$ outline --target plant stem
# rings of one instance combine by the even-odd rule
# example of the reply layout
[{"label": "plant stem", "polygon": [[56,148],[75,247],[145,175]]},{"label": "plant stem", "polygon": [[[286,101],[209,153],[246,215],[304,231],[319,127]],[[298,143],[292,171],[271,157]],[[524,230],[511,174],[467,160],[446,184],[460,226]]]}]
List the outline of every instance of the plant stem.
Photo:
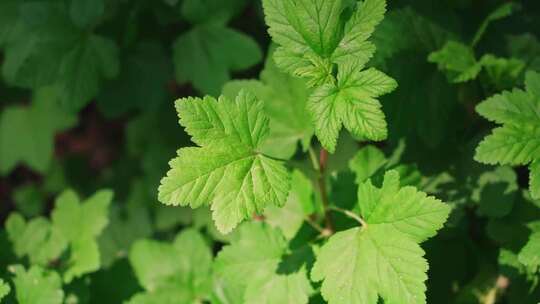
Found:
[{"label": "plant stem", "polygon": [[325,229],[312,219],[308,216],[306,218],[305,216],[305,221],[312,227],[320,233],[321,235],[325,233]]},{"label": "plant stem", "polygon": [[311,145],[308,150],[308,151],[312,165],[315,171],[320,171],[319,162],[317,158],[316,153]]},{"label": "plant stem", "polygon": [[328,151],[323,148],[321,148],[318,165],[319,172],[318,181],[318,185],[321,196],[323,206],[323,210],[325,219],[325,228],[331,233],[333,233],[334,229],[331,217],[329,210],[329,202],[326,185],[326,176],[325,172],[328,160]]},{"label": "plant stem", "polygon": [[353,212],[348,210],[333,206],[329,208],[331,210],[339,212],[355,220],[360,223],[363,227],[367,227],[368,224],[359,216]]}]

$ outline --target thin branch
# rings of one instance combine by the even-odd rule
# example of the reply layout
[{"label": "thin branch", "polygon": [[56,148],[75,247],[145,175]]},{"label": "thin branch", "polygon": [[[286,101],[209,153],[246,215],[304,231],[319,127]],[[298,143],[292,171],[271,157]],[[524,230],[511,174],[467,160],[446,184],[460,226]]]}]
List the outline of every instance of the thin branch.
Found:
[{"label": "thin branch", "polygon": [[329,210],[329,201],[326,184],[326,176],[325,172],[328,160],[328,151],[321,147],[319,158],[319,170],[318,185],[321,196],[325,221],[325,228],[331,233],[333,233],[334,229],[331,217]]},{"label": "thin branch", "polygon": [[308,215],[305,219],[305,220],[307,223],[321,234],[323,234],[325,233],[325,229],[311,218]]},{"label": "thin branch", "polygon": [[340,208],[333,206],[331,206],[330,209],[331,210],[339,212],[355,220],[360,223],[363,227],[367,227],[368,225],[362,218],[353,212],[345,209]]},{"label": "thin branch", "polygon": [[319,162],[317,158],[316,153],[311,145],[308,150],[309,156],[312,163],[312,165],[315,171],[319,172],[320,171]]}]

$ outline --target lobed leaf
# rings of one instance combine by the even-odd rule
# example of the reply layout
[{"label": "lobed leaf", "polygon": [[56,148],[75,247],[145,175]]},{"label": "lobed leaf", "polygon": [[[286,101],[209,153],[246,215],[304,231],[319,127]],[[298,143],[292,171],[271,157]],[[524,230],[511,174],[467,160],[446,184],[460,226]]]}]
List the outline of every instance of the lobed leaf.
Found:
[{"label": "lobed leaf", "polygon": [[234,102],[222,97],[217,101],[209,96],[204,99],[185,99],[177,101],[177,108],[181,117],[180,122],[192,137],[194,142],[203,147],[182,148],[178,152],[178,157],[170,161],[171,169],[163,179],[159,188],[159,200],[165,204],[198,207],[204,204],[210,204],[217,227],[223,233],[229,232],[244,219],[250,217],[255,213],[261,213],[267,205],[283,206],[289,192],[289,175],[282,162],[266,157],[257,150],[268,134],[268,118],[264,115],[263,104],[252,94],[241,92]]}]

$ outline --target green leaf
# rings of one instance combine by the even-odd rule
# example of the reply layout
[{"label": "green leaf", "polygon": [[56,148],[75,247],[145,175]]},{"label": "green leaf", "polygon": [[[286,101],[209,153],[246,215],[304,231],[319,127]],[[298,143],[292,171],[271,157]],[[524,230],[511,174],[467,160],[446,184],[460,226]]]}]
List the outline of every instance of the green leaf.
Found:
[{"label": "green leaf", "polygon": [[38,266],[33,266],[26,271],[23,266],[19,265],[11,266],[8,269],[16,276],[13,280],[17,301],[21,304],[33,304],[37,303],[44,304],[59,304],[63,303],[64,295],[62,288],[62,283],[59,275],[53,271],[48,271]]},{"label": "green leaf", "polygon": [[184,0],[181,9],[182,11],[182,15],[185,19],[193,24],[209,23],[218,24],[225,24],[245,7],[247,2],[246,0],[230,0],[226,2],[218,0]]},{"label": "green leaf", "polygon": [[333,56],[337,63],[355,62],[360,65],[367,63],[375,51],[375,47],[371,42],[367,41],[374,32],[377,25],[383,20],[386,10],[386,1],[382,0],[367,0],[355,4],[359,7],[355,11],[350,19],[345,25],[344,35]]},{"label": "green leaf", "polygon": [[159,199],[163,204],[199,207],[205,204],[210,204],[217,227],[223,233],[229,232],[244,219],[251,217],[255,213],[261,213],[267,205],[283,206],[287,197],[289,188],[289,175],[282,162],[269,158],[257,151],[269,132],[268,119],[264,114],[262,102],[257,100],[254,95],[242,91],[234,102],[222,96],[217,102],[213,97],[181,99],[176,102],[181,124],[191,136],[193,142],[201,146],[179,149],[177,157],[170,162],[171,169],[163,179],[159,188]]},{"label": "green leaf", "polygon": [[152,299],[169,298],[182,294],[181,298],[186,298],[188,302],[207,295],[211,286],[210,281],[211,276],[212,254],[208,245],[201,234],[194,230],[190,229],[184,231],[178,235],[172,244],[165,243],[152,240],[139,240],[132,247],[129,254],[129,259],[139,282],[147,292],[142,295],[136,296],[137,302],[145,303],[142,299]]},{"label": "green leaf", "polygon": [[266,303],[271,304],[276,303],[308,303],[308,296],[312,290],[304,269],[288,274],[276,274],[282,255],[286,254],[287,242],[279,231],[261,223],[245,223],[235,233],[231,244],[223,248],[218,254],[214,267],[217,276],[224,284],[228,294],[232,295],[232,302],[237,303]]},{"label": "green leaf", "polygon": [[5,81],[10,84],[33,89],[52,84],[57,75],[62,59],[62,53],[58,51],[69,49],[71,43],[77,34],[66,13],[63,6],[58,3],[46,2],[32,2],[23,4],[18,3],[13,9],[12,15],[17,17],[10,26],[11,30],[5,40],[5,55],[2,67],[2,73]]},{"label": "green leaf", "polygon": [[525,76],[526,76],[525,83],[527,92],[538,98],[540,95],[540,73],[531,71],[532,72],[528,72]]},{"label": "green leaf", "polygon": [[79,27],[84,28],[95,26],[96,24],[104,14],[105,10],[105,4],[103,0],[71,0],[70,7],[70,16],[72,21]]},{"label": "green leaf", "polygon": [[375,147],[370,145],[362,148],[357,153],[349,162],[349,168],[355,173],[356,177],[355,181],[357,184],[361,184],[374,175],[378,171],[385,166],[387,162],[387,158],[382,151]]},{"label": "green leaf", "polygon": [[289,240],[293,238],[300,229],[306,218],[307,217],[314,212],[313,193],[313,186],[311,181],[303,174],[300,171],[296,170],[292,172],[291,183],[291,191],[289,192],[289,196],[285,204],[282,208],[271,206],[266,209],[265,214],[266,221],[270,226],[280,228],[284,236]]},{"label": "green leaf", "polygon": [[232,71],[240,71],[248,68],[259,62],[262,58],[262,53],[258,45],[253,39],[246,35],[231,29],[216,25],[201,25],[195,27],[188,32],[178,37],[173,46],[173,56],[176,74],[176,78],[179,83],[191,82],[195,88],[206,94],[218,95],[223,85],[230,80]]},{"label": "green leaf", "polygon": [[507,47],[508,51],[512,57],[518,58],[526,63],[526,68],[531,70],[540,71],[540,43],[534,35],[527,33],[519,35],[510,35],[506,37]]},{"label": "green leaf", "polygon": [[34,217],[42,214],[45,207],[44,200],[44,194],[35,184],[30,184],[17,188],[13,194],[13,198],[18,211],[20,211],[24,216],[29,217]]},{"label": "green leaf", "polygon": [[487,74],[492,85],[499,90],[510,88],[515,85],[516,85],[519,80],[526,65],[524,61],[514,58],[500,58],[490,54],[486,54],[481,58],[480,62]]},{"label": "green leaf", "polygon": [[190,304],[194,303],[193,295],[186,289],[182,286],[167,286],[153,292],[138,293],[131,298],[126,304]]},{"label": "green leaf", "polygon": [[305,270],[285,276],[273,276],[266,280],[260,280],[250,284],[245,294],[245,304],[251,304],[267,303],[270,304],[293,303],[308,303],[308,296],[312,289]]},{"label": "green leaf", "polygon": [[327,84],[316,88],[308,103],[308,109],[312,115],[315,122],[315,133],[323,145],[329,152],[334,153],[339,132],[343,126],[354,135],[359,137],[377,141],[384,140],[387,136],[387,124],[378,97],[394,90],[398,86],[394,80],[378,70],[372,68],[358,73],[355,67],[348,64],[340,67],[336,84]]},{"label": "green leaf", "polygon": [[26,14],[25,18],[19,18],[19,29],[15,38],[10,40],[5,50],[5,59],[2,68],[3,76],[8,83],[25,88],[37,89],[43,86],[54,85],[60,88],[60,102],[73,111],[79,110],[98,94],[101,85],[104,80],[114,78],[118,72],[118,51],[115,42],[109,39],[78,28],[72,24],[65,6],[59,2],[40,2],[25,3],[20,9]]},{"label": "green leaf", "polygon": [[13,246],[14,253],[20,258],[27,256],[32,264],[47,266],[52,260],[58,259],[67,246],[67,241],[63,234],[46,219],[41,217],[37,217],[28,222],[18,213],[12,213],[6,221],[5,226],[8,236]]},{"label": "green leaf", "polygon": [[471,195],[470,200],[478,203],[479,207],[477,211],[479,215],[486,216],[493,218],[499,218],[508,214],[512,209],[518,193],[517,175],[511,167],[502,166],[494,169],[494,170],[483,173],[477,177],[477,184]]},{"label": "green leaf", "polygon": [[168,100],[170,94],[166,90],[167,84],[172,78],[173,73],[172,64],[166,49],[161,45],[155,42],[143,41],[136,45],[122,63],[120,74],[114,81],[110,81],[104,88],[98,96],[97,101],[99,108],[108,116],[116,117],[129,111],[139,109],[144,111],[157,109]]},{"label": "green leaf", "polygon": [[[381,65],[385,65],[386,60],[392,57],[398,53],[405,50],[413,50],[418,53],[432,52],[441,49],[447,41],[457,39],[451,32],[430,18],[421,14],[410,7],[406,7],[399,9],[394,9],[389,12],[373,34],[373,41],[377,48],[377,52],[373,59],[377,66]],[[403,28],[411,28],[411,31],[402,31]]]},{"label": "green leaf", "polygon": [[[129,251],[130,246],[139,239],[149,237],[153,231],[152,223],[145,199],[145,190],[141,182],[135,181],[131,187],[132,191],[129,196],[124,206],[112,205],[110,210],[109,223],[99,238],[100,256],[101,261],[104,267],[109,267],[119,258],[125,257]],[[172,212],[173,217],[178,213]],[[156,222],[154,226],[159,226]],[[169,209],[167,213],[171,213]]]},{"label": "green leaf", "polygon": [[386,122],[379,103],[375,98],[392,91],[396,86],[395,81],[375,69],[362,70],[375,51],[373,44],[367,40],[372,34],[377,24],[381,21],[386,10],[386,0],[367,0],[352,6],[348,1],[294,0],[281,1],[273,0],[263,0],[263,6],[270,35],[280,46],[273,55],[277,65],[286,72],[309,79],[307,84],[316,88],[309,100],[308,109],[315,124],[315,132],[324,147],[333,154],[335,149],[339,132],[343,125],[356,136],[373,140],[382,140],[386,138]]},{"label": "green leaf", "polygon": [[57,103],[59,94],[56,88],[47,87],[34,92],[32,105],[28,107],[16,106],[6,107],[0,115],[0,174],[3,175],[10,173],[18,164],[24,163],[34,170],[43,173],[49,168],[53,155],[54,135],[58,132],[66,129],[74,125],[76,121],[76,117],[67,113],[58,107]]},{"label": "green leaf", "polygon": [[530,170],[530,175],[529,180],[530,186],[531,196],[536,199],[540,199],[540,160],[534,160],[536,161],[532,162],[529,168]]},{"label": "green leaf", "polygon": [[260,76],[260,81],[255,80],[241,81],[232,81],[226,84],[223,89],[223,94],[232,99],[243,89],[252,93],[265,102],[265,112],[269,119],[270,133],[266,139],[262,144],[261,151],[270,156],[283,159],[289,159],[294,155],[297,149],[298,143],[300,141],[304,150],[308,148],[314,131],[312,125],[311,118],[306,110],[306,105],[310,92],[306,86],[305,81],[282,72],[276,67],[273,59],[269,55],[265,67]]},{"label": "green leaf", "polygon": [[9,284],[5,282],[1,279],[0,280],[0,300],[9,294],[11,290],[11,288]]},{"label": "green leaf", "polygon": [[480,62],[477,61],[471,48],[459,42],[453,41],[448,41],[443,47],[443,48],[430,54],[428,58],[429,61],[437,64],[440,70],[446,71],[450,80],[454,83],[460,83],[475,79],[481,70],[482,66]]},{"label": "green leaf", "polygon": [[511,2],[503,4],[495,9],[494,11],[490,13],[482,23],[477,31],[474,36],[471,45],[474,47],[481,39],[490,23],[498,20],[503,19],[511,15],[520,8],[519,4]]},{"label": "green leaf", "polygon": [[535,72],[527,72],[526,77],[526,92],[515,88],[512,92],[507,91],[487,99],[477,106],[477,112],[484,117],[503,126],[497,128],[478,145],[474,159],[485,164],[531,165],[531,191],[534,197],[538,197],[538,189],[534,188],[536,181],[535,175],[537,171],[536,161],[540,159],[540,116],[539,112],[540,106],[540,89],[540,75]]},{"label": "green leaf", "polygon": [[[335,63],[354,62],[360,65],[365,64],[371,57],[375,49],[371,43],[367,41],[373,32],[376,25],[381,21],[386,9],[386,2],[382,0],[370,0],[359,3],[351,14],[349,20],[345,20],[341,17],[344,10],[348,9],[347,1],[337,0],[330,1],[314,0],[289,0],[285,1],[265,0],[263,4],[270,35],[281,47],[276,54],[276,59],[279,66],[295,74],[304,74],[298,70],[317,63],[318,58],[330,59]],[[297,64],[292,68],[287,65],[293,62],[295,57]]]},{"label": "green leaf", "polygon": [[68,52],[64,56],[61,63],[57,82],[58,82],[61,88],[61,101],[66,107],[75,111],[79,110],[98,94],[101,85],[104,80],[114,78],[118,73],[119,69],[118,54],[118,50],[114,42],[110,39],[95,35],[90,35],[75,46]]},{"label": "green leaf", "polygon": [[67,190],[60,195],[56,200],[54,209],[51,216],[54,227],[59,230],[69,243],[70,253],[67,270],[64,274],[64,281],[69,282],[76,278],[88,273],[98,270],[100,266],[100,254],[97,239],[108,223],[108,213],[109,205],[112,199],[113,193],[107,190],[98,191],[92,196],[81,203],[79,197],[73,191]]},{"label": "green leaf", "polygon": [[427,303],[425,294],[428,265],[424,257],[424,252],[418,244],[435,235],[442,226],[448,216],[450,208],[441,202],[409,186],[400,188],[399,174],[395,171],[388,171],[385,176],[382,188],[376,188],[368,181],[359,187],[358,193],[360,213],[366,225],[360,228],[354,228],[339,232],[331,237],[321,249],[311,273],[314,281],[322,281],[322,295],[330,304],[341,303],[377,304],[379,296],[387,303]]},{"label": "green leaf", "polygon": [[536,232],[531,234],[527,243],[520,251],[518,257],[520,263],[533,270],[533,273],[540,271],[540,232]]},{"label": "green leaf", "polygon": [[0,5],[0,48],[9,41],[13,39],[12,35],[16,34],[19,26],[18,22],[18,13],[19,1],[15,0],[4,0]]}]

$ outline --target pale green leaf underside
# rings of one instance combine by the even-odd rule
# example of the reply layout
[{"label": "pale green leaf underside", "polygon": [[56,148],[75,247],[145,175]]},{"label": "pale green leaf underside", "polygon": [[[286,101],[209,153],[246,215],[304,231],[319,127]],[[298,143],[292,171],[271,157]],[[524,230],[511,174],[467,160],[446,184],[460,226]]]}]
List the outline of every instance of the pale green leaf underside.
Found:
[{"label": "pale green leaf underside", "polygon": [[159,200],[168,205],[190,206],[196,208],[210,203],[216,225],[221,232],[226,233],[230,231],[245,218],[249,218],[255,213],[261,213],[267,205],[282,206],[287,198],[289,187],[289,175],[282,162],[271,159],[261,154],[257,150],[268,134],[268,120],[263,111],[263,103],[259,101],[251,94],[241,92],[234,103],[223,96],[218,103],[214,98],[178,100],[177,107],[180,117],[180,122],[200,147],[183,148],[178,151],[178,157],[170,162],[171,169],[163,179],[159,188]]},{"label": "pale green leaf underside", "polygon": [[388,171],[385,176],[382,188],[376,188],[369,181],[361,185],[358,192],[360,214],[367,225],[360,228],[355,228],[334,234],[322,248],[312,271],[312,278],[316,281],[322,281],[322,295],[331,304],[376,304],[379,298],[384,299],[385,303],[406,304],[426,303],[425,295],[428,264],[424,257],[424,252],[418,244],[433,236],[442,226],[448,216],[450,209],[443,203],[411,187],[400,188],[399,174],[395,171]]}]

